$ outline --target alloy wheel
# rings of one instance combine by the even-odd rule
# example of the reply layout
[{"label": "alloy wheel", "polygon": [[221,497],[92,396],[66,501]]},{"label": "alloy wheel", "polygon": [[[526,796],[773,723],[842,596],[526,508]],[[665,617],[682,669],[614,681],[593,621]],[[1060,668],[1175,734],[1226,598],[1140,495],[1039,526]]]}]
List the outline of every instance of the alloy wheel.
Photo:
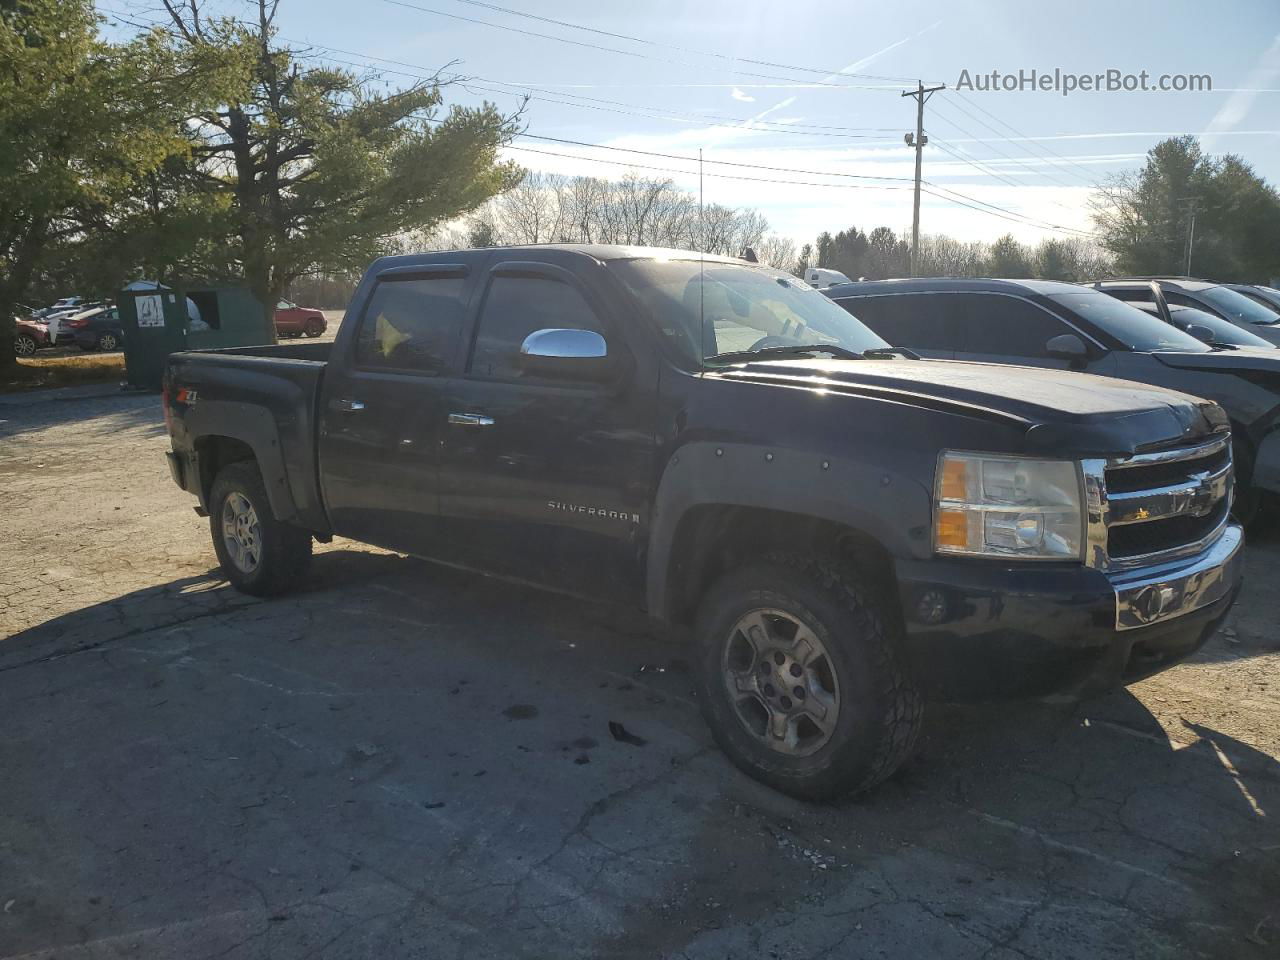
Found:
[{"label": "alloy wheel", "polygon": [[742,616],[732,629],[723,646],[722,669],[724,684],[737,717],[745,729],[773,751],[793,757],[809,756],[827,743],[834,732],[840,709],[840,689],[830,654],[814,630],[792,614],[776,609],[755,609]]},{"label": "alloy wheel", "polygon": [[224,501],[222,515],[223,538],[229,557],[237,569],[244,573],[253,573],[258,567],[262,558],[262,536],[260,523],[252,503],[240,492],[231,492]]}]

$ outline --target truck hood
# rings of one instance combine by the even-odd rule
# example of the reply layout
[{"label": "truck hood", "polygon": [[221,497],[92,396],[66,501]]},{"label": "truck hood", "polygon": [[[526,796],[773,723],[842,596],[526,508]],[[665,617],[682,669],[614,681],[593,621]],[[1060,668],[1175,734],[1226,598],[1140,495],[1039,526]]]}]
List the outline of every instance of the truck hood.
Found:
[{"label": "truck hood", "polygon": [[1227,428],[1227,417],[1215,403],[1173,391],[1116,379],[1049,369],[941,360],[856,360],[791,358],[743,363],[715,375],[728,379],[818,389],[888,400],[957,414],[1024,426],[1028,451],[1075,457],[1110,457],[1130,455],[1142,449],[1195,440]]}]

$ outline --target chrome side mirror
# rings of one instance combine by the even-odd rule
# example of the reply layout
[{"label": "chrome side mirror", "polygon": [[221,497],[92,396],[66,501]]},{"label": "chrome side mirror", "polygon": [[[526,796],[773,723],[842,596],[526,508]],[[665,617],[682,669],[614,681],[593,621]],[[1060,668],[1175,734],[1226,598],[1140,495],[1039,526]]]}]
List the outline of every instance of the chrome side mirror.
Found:
[{"label": "chrome side mirror", "polygon": [[548,328],[530,333],[521,344],[519,360],[521,368],[532,375],[541,377],[582,380],[602,380],[608,376],[611,366],[606,339],[598,332],[580,329]]}]

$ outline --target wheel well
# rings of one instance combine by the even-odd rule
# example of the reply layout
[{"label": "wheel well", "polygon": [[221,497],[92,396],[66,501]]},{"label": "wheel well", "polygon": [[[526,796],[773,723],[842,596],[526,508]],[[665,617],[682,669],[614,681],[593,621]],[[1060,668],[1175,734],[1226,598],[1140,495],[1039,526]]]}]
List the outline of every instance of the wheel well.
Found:
[{"label": "wheel well", "polygon": [[202,502],[207,504],[213,482],[222,468],[231,463],[256,459],[253,449],[242,440],[223,436],[206,436],[197,440],[195,444],[199,464]]},{"label": "wheel well", "polygon": [[723,505],[708,505],[692,508],[682,517],[673,544],[667,575],[669,614],[674,623],[691,624],[700,598],[716,580],[733,568],[776,552],[825,557],[871,584],[877,595],[892,599],[885,612],[898,611],[897,584],[890,555],[876,539],[856,528],[803,514],[758,508]]}]

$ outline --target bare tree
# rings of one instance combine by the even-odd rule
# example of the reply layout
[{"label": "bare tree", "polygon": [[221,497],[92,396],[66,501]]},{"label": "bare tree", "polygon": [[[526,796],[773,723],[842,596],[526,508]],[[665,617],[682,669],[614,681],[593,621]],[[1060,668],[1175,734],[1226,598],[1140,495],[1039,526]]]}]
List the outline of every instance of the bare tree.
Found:
[{"label": "bare tree", "polygon": [[793,239],[772,234],[761,239],[754,249],[760,262],[777,269],[786,270],[791,270],[796,262],[796,246]]}]

